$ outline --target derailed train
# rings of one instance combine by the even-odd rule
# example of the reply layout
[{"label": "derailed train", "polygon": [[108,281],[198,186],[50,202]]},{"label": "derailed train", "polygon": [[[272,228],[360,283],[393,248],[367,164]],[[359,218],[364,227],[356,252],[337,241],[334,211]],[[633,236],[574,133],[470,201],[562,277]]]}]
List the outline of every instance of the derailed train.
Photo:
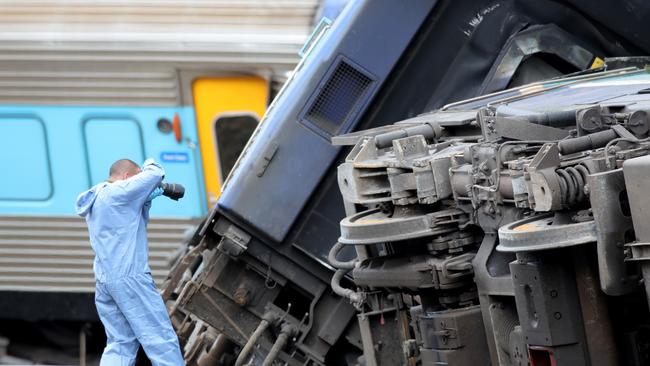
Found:
[{"label": "derailed train", "polygon": [[[580,2],[487,2],[471,9],[454,2],[360,2],[350,4],[329,33],[316,43],[271,107],[226,185],[217,207],[206,219],[173,270],[163,293],[190,364],[317,365],[640,365],[649,364],[650,225],[650,72],[645,68],[648,58],[622,57],[607,59],[601,67],[601,56],[625,56],[646,46],[640,38],[628,45],[641,23],[631,20],[621,29],[621,14],[640,10],[631,2],[594,20]],[[518,19],[527,19],[526,28],[513,27],[481,68],[480,53],[467,61],[474,32],[460,46],[447,38],[448,63],[438,70],[430,68],[446,30],[458,28],[444,16],[462,13],[479,15],[502,31]],[[609,25],[608,32],[584,26],[594,21]],[[621,49],[597,46],[604,37]],[[579,72],[558,78],[569,64]],[[441,102],[479,94],[484,95],[449,104]]]}]

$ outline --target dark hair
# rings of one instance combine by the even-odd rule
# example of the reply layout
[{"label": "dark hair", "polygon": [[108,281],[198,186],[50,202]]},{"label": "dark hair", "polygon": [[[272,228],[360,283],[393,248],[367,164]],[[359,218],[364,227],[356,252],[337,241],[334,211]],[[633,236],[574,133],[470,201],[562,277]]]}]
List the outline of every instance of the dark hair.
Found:
[{"label": "dark hair", "polygon": [[128,172],[135,172],[139,168],[138,164],[129,159],[121,159],[114,162],[111,166],[109,172],[109,176],[119,175]]}]

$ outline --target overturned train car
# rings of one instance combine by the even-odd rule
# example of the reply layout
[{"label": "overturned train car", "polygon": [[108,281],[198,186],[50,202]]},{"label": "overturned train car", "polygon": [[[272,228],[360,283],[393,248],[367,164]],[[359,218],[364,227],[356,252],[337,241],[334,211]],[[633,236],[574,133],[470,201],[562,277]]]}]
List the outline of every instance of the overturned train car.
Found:
[{"label": "overturned train car", "polygon": [[650,171],[650,75],[644,67],[647,59],[626,56],[650,52],[636,15],[649,11],[628,6],[615,9],[581,2],[507,1],[467,3],[417,0],[406,5],[392,0],[350,3],[327,34],[319,36],[267,113],[226,184],[217,206],[198,230],[169,277],[164,291],[189,364],[325,365],[648,365],[649,318],[645,276],[650,275],[647,256]]}]

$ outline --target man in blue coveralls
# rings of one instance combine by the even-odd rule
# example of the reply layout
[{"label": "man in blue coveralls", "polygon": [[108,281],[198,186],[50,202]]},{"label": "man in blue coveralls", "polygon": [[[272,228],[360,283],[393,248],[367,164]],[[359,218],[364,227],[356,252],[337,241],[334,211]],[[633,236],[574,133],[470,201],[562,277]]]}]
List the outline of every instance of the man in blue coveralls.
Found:
[{"label": "man in blue coveralls", "polygon": [[118,366],[134,365],[138,349],[141,344],[153,366],[164,365],[184,365],[177,337],[173,329],[165,306],[152,278],[148,260],[148,243],[146,230],[152,199],[162,194],[161,183],[165,173],[161,166],[151,159],[144,162],[142,169],[130,159],[117,160],[111,167],[108,181],[96,185],[78,196],[76,203],[77,213],[86,219],[90,236],[91,245],[95,253],[94,270],[96,281],[95,301],[98,313],[106,331],[107,343],[100,362],[101,366]]}]

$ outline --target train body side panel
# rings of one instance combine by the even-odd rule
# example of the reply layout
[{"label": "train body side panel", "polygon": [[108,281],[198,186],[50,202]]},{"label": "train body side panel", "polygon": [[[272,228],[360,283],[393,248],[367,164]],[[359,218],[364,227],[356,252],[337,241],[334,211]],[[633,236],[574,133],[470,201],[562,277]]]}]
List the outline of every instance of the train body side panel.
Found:
[{"label": "train body side panel", "polygon": [[[151,157],[161,162],[166,171],[166,181],[184,184],[186,188],[186,196],[178,202],[159,198],[152,207],[151,215],[158,217],[198,217],[204,215],[207,209],[204,198],[201,158],[197,146],[197,133],[193,109],[189,107],[121,107],[27,106],[0,106],[0,164],[8,168],[0,181],[0,215],[74,215],[74,201],[79,193],[107,178],[110,164],[120,158],[129,158],[141,164],[144,159]],[[179,142],[173,132],[163,132],[157,126],[160,119],[173,120],[176,113],[179,117],[182,136]]]}]

